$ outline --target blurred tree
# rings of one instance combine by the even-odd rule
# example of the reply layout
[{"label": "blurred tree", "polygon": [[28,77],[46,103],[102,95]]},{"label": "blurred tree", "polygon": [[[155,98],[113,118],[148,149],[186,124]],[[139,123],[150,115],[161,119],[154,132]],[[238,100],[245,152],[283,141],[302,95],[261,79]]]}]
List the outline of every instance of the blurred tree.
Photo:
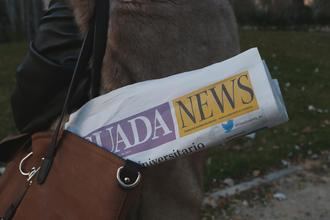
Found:
[{"label": "blurred tree", "polygon": [[306,5],[304,0],[292,0],[291,10],[294,11],[294,14],[292,18],[295,24],[307,24],[312,22],[312,8]]},{"label": "blurred tree", "polygon": [[6,7],[5,1],[4,0],[0,0],[0,43],[3,42],[5,42],[9,40],[8,29],[9,29],[8,25],[9,21],[7,12]]},{"label": "blurred tree", "polygon": [[313,7],[315,12],[315,16],[318,22],[322,24],[330,24],[330,0],[315,0],[314,5]]},{"label": "blurred tree", "polygon": [[240,24],[247,24],[254,23],[255,21],[256,13],[256,9],[255,0],[243,0],[245,1],[239,0],[231,0],[231,2],[235,11],[237,17]]},{"label": "blurred tree", "polygon": [[312,18],[312,12],[310,7],[305,6],[304,1],[305,0],[256,0],[259,4],[263,15],[262,19],[266,24],[277,25],[293,25],[303,23],[307,23],[311,22]]},{"label": "blurred tree", "polygon": [[42,15],[45,8],[44,6],[48,4],[49,0],[0,0],[0,10],[1,34],[3,37],[3,33],[16,33],[16,35],[25,37],[29,41],[33,39],[35,32],[36,28],[38,27],[39,21]]},{"label": "blurred tree", "polygon": [[16,32],[20,29],[22,20],[20,14],[21,8],[20,8],[17,0],[3,0],[2,3],[7,15],[9,23],[9,31],[12,32]]},{"label": "blurred tree", "polygon": [[273,0],[272,2],[272,6],[270,11],[270,15],[272,19],[272,21],[278,24],[283,24],[287,23],[290,24],[294,23],[295,18],[297,13],[293,6],[298,3],[296,1],[294,4],[294,0],[280,1],[282,0]]}]

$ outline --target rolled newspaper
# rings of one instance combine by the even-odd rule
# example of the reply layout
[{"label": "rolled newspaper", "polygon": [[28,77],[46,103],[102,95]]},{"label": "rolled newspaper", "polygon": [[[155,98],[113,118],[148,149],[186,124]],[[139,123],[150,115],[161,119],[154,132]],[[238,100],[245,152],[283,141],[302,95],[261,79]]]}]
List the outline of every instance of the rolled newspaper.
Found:
[{"label": "rolled newspaper", "polygon": [[118,89],[89,101],[81,109],[70,115],[70,119],[66,125],[66,129],[123,158],[132,160],[144,166],[152,166],[168,160],[177,158],[214,146],[218,146],[238,137],[246,135],[260,129],[273,127],[287,121],[288,117],[277,80],[271,78],[270,74],[257,49],[253,48],[228,60],[200,69],[175,75],[160,79],[141,82]]}]

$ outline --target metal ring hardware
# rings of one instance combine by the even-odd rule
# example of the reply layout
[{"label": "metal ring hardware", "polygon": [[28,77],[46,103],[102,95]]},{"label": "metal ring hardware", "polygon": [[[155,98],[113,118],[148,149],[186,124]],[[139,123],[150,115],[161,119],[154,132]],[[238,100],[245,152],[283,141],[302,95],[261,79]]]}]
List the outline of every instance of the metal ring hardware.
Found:
[{"label": "metal ring hardware", "polygon": [[[33,152],[31,152],[21,160],[19,165],[19,169],[20,173],[24,176],[27,176],[27,182],[28,182],[37,174],[40,169],[40,167],[38,168],[32,167],[31,170],[32,171],[26,172],[23,170],[23,163],[33,155]],[[32,183],[31,181],[30,184]]]},{"label": "metal ring hardware", "polygon": [[133,183],[129,183],[131,182],[131,179],[128,177],[124,177],[124,182],[121,178],[121,175],[120,175],[122,171],[124,168],[124,166],[120,166],[122,167],[118,168],[117,173],[117,179],[119,183],[123,188],[127,189],[131,189],[137,186],[139,183],[141,179],[141,174],[142,173],[138,172],[138,176],[137,176],[135,181]]},{"label": "metal ring hardware", "polygon": [[22,168],[23,164],[25,161],[26,160],[33,155],[33,152],[30,153],[21,160],[19,165],[19,169],[20,173],[24,176],[28,176],[30,172],[24,172]]}]

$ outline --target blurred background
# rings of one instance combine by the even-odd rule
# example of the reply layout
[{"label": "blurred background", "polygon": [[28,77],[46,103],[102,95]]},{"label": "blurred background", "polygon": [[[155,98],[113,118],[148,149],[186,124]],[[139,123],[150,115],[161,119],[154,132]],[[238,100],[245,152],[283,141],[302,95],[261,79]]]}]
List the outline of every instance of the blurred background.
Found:
[{"label": "blurred background", "polygon": [[[330,1],[326,0],[242,0],[230,0],[235,10],[238,21],[240,25],[246,25],[252,27],[270,27],[275,29],[298,30],[307,30],[329,31],[330,9]],[[44,10],[46,10],[50,0],[0,0],[0,42],[5,42],[25,39],[29,40],[32,39]]]},{"label": "blurred background", "polygon": [[[205,185],[207,191],[212,192],[248,180],[295,165],[304,166],[309,166],[310,172],[314,176],[312,180],[296,181],[289,185],[298,185],[293,190],[303,188],[306,181],[314,184],[313,195],[307,194],[296,198],[297,202],[301,200],[309,204],[307,200],[311,197],[323,187],[316,184],[314,178],[325,178],[325,191],[321,192],[330,199],[330,137],[330,0],[231,0],[240,28],[241,51],[254,47],[258,47],[262,56],[266,61],[274,78],[279,80],[290,118],[289,122],[276,128],[260,131],[256,135],[236,140],[228,145],[211,150],[207,165],[207,171]],[[15,70],[27,50],[27,43],[33,38],[40,19],[49,1],[39,0],[0,0],[0,129],[0,139],[15,131],[10,108],[10,97],[15,81]],[[244,207],[249,208],[259,207],[258,204],[271,204],[274,193],[280,189],[273,185],[267,187],[257,188],[250,194],[215,204],[225,210],[219,213],[218,209],[206,208],[204,219],[217,219],[217,215],[221,219],[264,219],[296,219],[286,213],[290,217],[268,218],[255,217],[247,218],[242,218],[235,212],[237,204],[244,204],[240,209],[243,214]],[[303,216],[297,219],[330,219],[330,210],[323,208],[326,204],[330,204],[330,200],[318,195],[310,204],[311,210],[307,212],[302,206],[301,211]],[[322,211],[326,211],[325,218],[321,217]],[[287,192],[283,189],[286,195],[292,195],[293,192]],[[291,214],[299,217],[299,212]],[[282,183],[275,183],[285,188]],[[252,202],[256,197],[257,203]],[[238,218],[232,218],[237,214]]]}]

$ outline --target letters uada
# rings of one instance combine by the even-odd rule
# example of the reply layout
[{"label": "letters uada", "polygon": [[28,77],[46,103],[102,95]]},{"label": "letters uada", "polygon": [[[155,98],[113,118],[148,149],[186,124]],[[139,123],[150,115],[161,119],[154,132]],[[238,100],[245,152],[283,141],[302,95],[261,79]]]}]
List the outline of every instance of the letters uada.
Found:
[{"label": "letters uada", "polygon": [[121,157],[135,161],[144,166],[149,166],[180,157],[214,146],[219,146],[235,138],[246,135],[262,128],[269,128],[288,121],[288,117],[277,80],[271,78],[267,68],[261,58],[257,49],[253,48],[239,55],[225,61],[201,69],[174,75],[166,78],[138,83],[124,87],[94,99],[85,104],[81,109],[71,115],[69,121],[66,125],[66,129]]}]

